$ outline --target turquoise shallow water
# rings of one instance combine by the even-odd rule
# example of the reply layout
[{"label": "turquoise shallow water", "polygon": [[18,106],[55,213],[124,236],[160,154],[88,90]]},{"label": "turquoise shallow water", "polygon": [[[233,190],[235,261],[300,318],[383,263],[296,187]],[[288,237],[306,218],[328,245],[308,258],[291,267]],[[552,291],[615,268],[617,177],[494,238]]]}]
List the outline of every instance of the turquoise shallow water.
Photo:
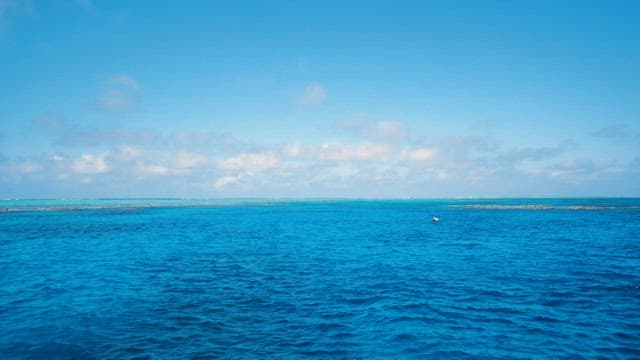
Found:
[{"label": "turquoise shallow water", "polygon": [[[0,200],[0,357],[9,359],[244,358],[501,358],[640,358],[640,199],[528,199],[365,201],[329,200],[318,201],[256,200],[164,200]],[[431,221],[432,215],[441,217],[439,224]]]}]

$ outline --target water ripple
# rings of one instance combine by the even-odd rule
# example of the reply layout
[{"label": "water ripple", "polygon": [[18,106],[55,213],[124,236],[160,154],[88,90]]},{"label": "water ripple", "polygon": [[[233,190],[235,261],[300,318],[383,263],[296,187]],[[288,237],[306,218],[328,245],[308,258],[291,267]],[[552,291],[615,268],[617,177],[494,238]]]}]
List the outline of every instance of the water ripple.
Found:
[{"label": "water ripple", "polygon": [[[0,345],[1,358],[16,359],[296,358],[416,358],[424,359],[640,358],[640,248],[636,239],[640,231],[637,206],[627,199],[618,204],[613,200],[561,202],[553,206],[564,211],[533,211],[549,201],[461,207],[459,203],[414,201],[233,203],[228,207],[211,203],[182,206],[172,203],[131,208],[130,202],[93,208],[91,203],[81,204],[83,211],[5,211],[0,217]],[[435,213],[442,219],[436,225],[429,220]]]}]

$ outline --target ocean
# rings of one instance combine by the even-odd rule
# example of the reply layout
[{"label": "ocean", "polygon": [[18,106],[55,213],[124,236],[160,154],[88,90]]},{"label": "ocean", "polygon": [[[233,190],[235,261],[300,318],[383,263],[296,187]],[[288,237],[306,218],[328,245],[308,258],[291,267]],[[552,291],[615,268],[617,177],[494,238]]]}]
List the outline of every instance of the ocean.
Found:
[{"label": "ocean", "polygon": [[551,359],[640,358],[640,199],[462,199],[440,200],[340,200],[234,199],[222,200],[146,199],[106,200],[0,200],[0,359],[260,359],[275,358],[398,359]]}]

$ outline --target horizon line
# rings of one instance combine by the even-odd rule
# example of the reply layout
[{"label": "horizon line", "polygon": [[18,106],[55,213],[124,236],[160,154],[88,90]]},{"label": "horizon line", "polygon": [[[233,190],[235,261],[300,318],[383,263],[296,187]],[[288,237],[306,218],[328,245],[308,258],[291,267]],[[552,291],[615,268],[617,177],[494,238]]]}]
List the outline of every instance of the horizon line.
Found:
[{"label": "horizon line", "polygon": [[279,197],[71,197],[55,198],[21,197],[11,198],[7,197],[0,199],[0,201],[17,201],[28,200],[51,201],[69,200],[73,201],[82,200],[176,200],[476,200],[509,199],[640,199],[640,196],[628,196],[624,195],[618,196],[599,196],[594,196],[476,196],[430,197],[322,197],[318,196],[304,197],[287,196]]}]

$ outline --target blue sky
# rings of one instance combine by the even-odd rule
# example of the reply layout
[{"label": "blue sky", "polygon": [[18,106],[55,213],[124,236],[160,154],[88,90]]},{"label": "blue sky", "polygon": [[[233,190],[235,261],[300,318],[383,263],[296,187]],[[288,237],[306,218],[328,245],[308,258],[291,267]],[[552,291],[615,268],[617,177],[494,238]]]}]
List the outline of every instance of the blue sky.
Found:
[{"label": "blue sky", "polygon": [[37,1],[0,0],[0,197],[359,197],[640,196],[640,6],[638,2],[597,1],[461,1],[273,2]]}]

